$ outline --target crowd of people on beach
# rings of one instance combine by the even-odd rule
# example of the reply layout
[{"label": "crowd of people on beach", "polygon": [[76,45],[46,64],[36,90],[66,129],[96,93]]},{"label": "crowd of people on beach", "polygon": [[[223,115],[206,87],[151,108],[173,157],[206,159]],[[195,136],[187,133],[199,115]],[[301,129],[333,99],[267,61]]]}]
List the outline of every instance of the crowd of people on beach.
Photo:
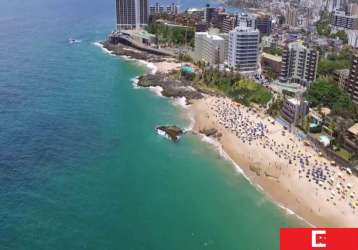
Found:
[{"label": "crowd of people on beach", "polygon": [[270,154],[275,154],[276,160],[285,164],[273,164],[282,172],[282,168],[292,168],[296,171],[300,180],[309,182],[316,186],[316,190],[323,189],[327,195],[326,201],[336,205],[337,200],[343,201],[347,201],[347,205],[355,212],[358,207],[358,197],[354,190],[354,186],[345,179],[352,173],[347,169],[336,166],[335,162],[331,162],[324,158],[318,150],[306,144],[294,135],[287,132],[282,125],[278,124],[273,119],[260,117],[262,114],[254,108],[246,107],[233,102],[226,98],[221,98],[217,97],[210,100],[209,106],[220,125],[229,130],[243,143],[248,145],[261,146],[264,150],[268,150]]}]

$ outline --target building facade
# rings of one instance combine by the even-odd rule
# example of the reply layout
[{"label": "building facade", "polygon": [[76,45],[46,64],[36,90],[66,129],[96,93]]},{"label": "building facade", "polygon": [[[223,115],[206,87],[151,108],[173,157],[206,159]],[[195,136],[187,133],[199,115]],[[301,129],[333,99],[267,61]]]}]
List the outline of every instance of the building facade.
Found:
[{"label": "building facade", "polygon": [[286,24],[293,27],[296,27],[298,23],[298,13],[297,9],[293,7],[287,6],[286,9],[286,14],[285,16]]},{"label": "building facade", "polygon": [[260,15],[256,17],[255,22],[255,28],[259,30],[262,36],[263,35],[268,35],[271,33],[272,29],[272,20],[270,16],[266,15]]},{"label": "building facade", "polygon": [[354,55],[353,57],[352,64],[347,82],[346,83],[346,89],[347,91],[350,95],[354,103],[358,104],[358,55]]},{"label": "building facade", "polygon": [[149,10],[149,0],[116,0],[117,27],[118,31],[122,30],[131,29],[138,29],[143,27],[148,24]]},{"label": "building facade", "polygon": [[294,98],[288,98],[290,99],[285,99],[283,105],[281,113],[282,118],[284,118],[288,123],[293,124],[297,124],[298,120],[303,117],[308,113],[308,105],[305,101]]},{"label": "building facade", "polygon": [[282,58],[281,56],[277,56],[273,55],[263,52],[261,55],[261,62],[262,72],[267,76],[275,76],[275,77],[279,76],[281,72]]},{"label": "building facade", "polygon": [[358,16],[354,16],[346,15],[344,11],[335,11],[332,16],[331,21],[331,25],[338,28],[342,28],[351,30],[355,30],[358,29]]},{"label": "building facade", "polygon": [[224,17],[222,26],[221,31],[223,33],[228,33],[232,30],[237,26],[237,16],[233,15],[228,15]]},{"label": "building facade", "polygon": [[288,44],[284,49],[282,55],[282,64],[280,78],[280,82],[285,83],[289,82],[292,83],[296,83],[300,84],[304,86],[308,86],[316,79],[318,63],[319,59],[319,54],[318,50],[308,48],[302,44],[303,43],[299,41]]},{"label": "building facade", "polygon": [[243,73],[252,73],[256,72],[258,64],[259,42],[260,35],[258,30],[254,28],[245,26],[238,26],[233,30],[229,32],[228,53],[228,66],[234,68]]},{"label": "building facade", "polygon": [[173,3],[169,5],[165,6],[157,2],[153,5],[150,6],[150,14],[160,14],[164,13],[171,14],[177,14],[178,12],[178,6]]},{"label": "building facade", "polygon": [[194,61],[203,61],[211,65],[219,64],[224,62],[225,48],[225,40],[221,37],[217,35],[212,35],[207,32],[196,32],[195,35],[195,46],[193,56]]}]

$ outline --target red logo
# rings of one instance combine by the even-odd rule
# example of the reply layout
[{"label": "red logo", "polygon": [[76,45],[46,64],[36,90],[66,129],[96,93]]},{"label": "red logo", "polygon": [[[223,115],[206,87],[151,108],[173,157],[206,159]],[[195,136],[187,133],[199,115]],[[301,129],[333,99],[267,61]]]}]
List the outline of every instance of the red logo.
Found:
[{"label": "red logo", "polygon": [[358,228],[282,228],[280,231],[280,250],[358,250]]}]

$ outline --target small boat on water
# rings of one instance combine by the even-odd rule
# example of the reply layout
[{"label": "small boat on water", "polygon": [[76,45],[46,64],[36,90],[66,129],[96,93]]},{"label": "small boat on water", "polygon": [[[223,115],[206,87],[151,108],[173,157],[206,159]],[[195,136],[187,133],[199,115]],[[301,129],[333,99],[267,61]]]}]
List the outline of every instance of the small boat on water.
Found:
[{"label": "small boat on water", "polygon": [[71,38],[68,40],[70,44],[81,43],[81,40],[73,39]]}]

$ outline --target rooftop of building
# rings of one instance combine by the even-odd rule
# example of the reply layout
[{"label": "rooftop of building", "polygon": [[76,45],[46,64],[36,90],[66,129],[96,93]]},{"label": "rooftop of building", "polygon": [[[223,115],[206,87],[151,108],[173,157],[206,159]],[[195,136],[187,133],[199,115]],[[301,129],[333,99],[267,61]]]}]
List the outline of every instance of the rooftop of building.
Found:
[{"label": "rooftop of building", "polygon": [[262,57],[278,62],[282,62],[282,57],[280,56],[275,55],[263,52],[262,55]]},{"label": "rooftop of building", "polygon": [[340,69],[336,70],[333,72],[339,75],[349,75],[349,71],[351,70],[348,69]]},{"label": "rooftop of building", "polygon": [[259,32],[259,30],[252,27],[249,27],[245,25],[240,24],[239,26],[235,27],[236,28],[232,31],[239,32]]},{"label": "rooftop of building", "polygon": [[300,101],[298,99],[294,98],[288,98],[287,101],[296,106],[300,105]]},{"label": "rooftop of building", "polygon": [[207,32],[195,32],[195,34],[201,35],[205,35],[209,38],[213,40],[223,40],[225,39],[220,36],[213,34],[211,34]]},{"label": "rooftop of building", "polygon": [[348,131],[356,136],[358,136],[358,123],[355,123],[353,126],[348,129]]}]

